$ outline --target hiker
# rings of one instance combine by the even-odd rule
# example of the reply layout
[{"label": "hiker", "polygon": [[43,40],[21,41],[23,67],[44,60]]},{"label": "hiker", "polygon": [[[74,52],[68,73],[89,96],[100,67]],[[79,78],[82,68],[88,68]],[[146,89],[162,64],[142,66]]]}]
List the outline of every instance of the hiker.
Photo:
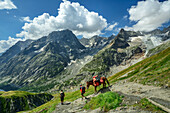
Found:
[{"label": "hiker", "polygon": [[84,95],[85,91],[85,87],[81,85],[80,84],[80,89],[82,97],[82,101],[84,96],[86,100],[86,97]]},{"label": "hiker", "polygon": [[97,74],[96,76],[93,76],[93,84],[96,86],[100,85],[100,78]]},{"label": "hiker", "polygon": [[65,95],[63,91],[62,89],[60,93],[61,105],[63,105],[63,103]]}]

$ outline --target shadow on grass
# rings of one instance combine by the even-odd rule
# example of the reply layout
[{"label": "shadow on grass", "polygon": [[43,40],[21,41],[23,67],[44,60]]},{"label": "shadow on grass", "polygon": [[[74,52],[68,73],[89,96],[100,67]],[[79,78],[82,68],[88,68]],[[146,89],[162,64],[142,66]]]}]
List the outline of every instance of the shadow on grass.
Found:
[{"label": "shadow on grass", "polygon": [[105,88],[101,88],[97,93],[107,93],[105,92],[111,91],[110,88],[111,87],[103,87]]}]

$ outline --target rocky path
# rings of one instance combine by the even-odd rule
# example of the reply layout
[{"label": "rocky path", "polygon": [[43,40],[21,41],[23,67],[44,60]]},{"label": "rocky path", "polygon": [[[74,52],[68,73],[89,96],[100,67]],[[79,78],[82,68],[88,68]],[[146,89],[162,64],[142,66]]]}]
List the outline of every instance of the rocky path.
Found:
[{"label": "rocky path", "polygon": [[140,84],[131,82],[121,81],[115,84],[111,87],[111,91],[119,91],[125,94],[133,95],[142,97],[143,98],[148,98],[152,97],[159,98],[165,100],[170,101],[170,89],[166,89],[164,88],[151,86],[145,85]]},{"label": "rocky path", "polygon": [[76,100],[71,103],[72,102],[64,102],[64,105],[58,104],[56,107],[55,111],[52,113],[77,113],[80,112],[78,113],[85,112],[87,111],[82,109],[86,103],[87,101],[88,100],[84,99],[83,100],[80,98]]},{"label": "rocky path", "polygon": [[161,105],[162,105],[170,110],[170,89],[166,88],[157,87],[145,85],[140,84],[131,82],[121,81],[115,84],[111,87],[111,91],[119,91],[125,94],[131,95],[138,96],[142,98],[148,98],[153,101]]},{"label": "rocky path", "polygon": [[[139,108],[131,106],[132,105],[139,102],[141,99],[142,98],[148,98],[161,105],[168,109],[170,109],[170,90],[158,87],[143,85],[135,83],[128,82],[124,81],[120,81],[110,87],[109,90],[111,90],[111,91],[119,93],[119,94],[124,96],[123,100],[122,105],[124,104],[128,106],[123,106],[119,107],[114,110],[111,110],[107,113],[150,113],[150,111],[145,111]],[[84,99],[82,100],[81,98],[76,100],[71,103],[67,102],[65,102],[65,105],[57,105],[55,111],[52,113],[103,113],[103,111],[99,108],[100,109],[90,110],[87,111],[83,109],[84,105],[93,97],[98,95],[92,95],[88,96],[89,99]],[[103,92],[108,91],[108,90],[102,90],[99,93]]]}]

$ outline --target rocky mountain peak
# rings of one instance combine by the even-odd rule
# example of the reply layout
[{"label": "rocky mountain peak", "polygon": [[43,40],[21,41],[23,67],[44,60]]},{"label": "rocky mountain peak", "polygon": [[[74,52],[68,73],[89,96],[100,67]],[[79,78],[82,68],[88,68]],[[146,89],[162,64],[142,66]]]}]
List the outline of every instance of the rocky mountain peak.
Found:
[{"label": "rocky mountain peak", "polygon": [[20,54],[29,54],[33,52],[35,53],[35,52],[37,53],[49,50],[50,49],[52,49],[53,53],[56,52],[60,52],[58,51],[62,52],[60,51],[66,52],[67,49],[67,53],[70,49],[85,49],[85,47],[79,42],[77,38],[72,32],[73,31],[67,30],[63,30],[61,31],[54,31],[47,36],[43,36],[43,37],[37,40],[26,48],[26,50],[22,53]]},{"label": "rocky mountain peak", "polygon": [[73,33],[73,32],[67,29],[65,30],[59,31],[55,31],[51,33],[47,36],[47,41],[50,42],[55,42],[61,45],[67,45],[72,48],[83,49],[85,49],[85,47],[79,42],[77,38]]},{"label": "rocky mountain peak", "polygon": [[116,49],[117,48],[125,48],[130,45],[127,43],[127,41],[129,38],[129,37],[124,29],[121,29],[117,36],[113,39],[111,43],[111,47]]},{"label": "rocky mountain peak", "polygon": [[141,36],[143,35],[139,32],[131,31],[127,31],[123,29],[121,29],[117,36],[113,39],[115,40],[112,40],[111,47],[116,49],[117,48],[125,48],[129,46],[128,41],[130,37],[134,37]]},{"label": "rocky mountain peak", "polygon": [[76,38],[74,34],[73,35],[72,31],[68,30],[64,30],[60,31],[54,31],[50,33],[47,37],[48,40],[52,41],[56,41],[57,39],[57,41],[62,40],[67,40],[69,38],[73,39]]},{"label": "rocky mountain peak", "polygon": [[124,33],[126,31],[122,28],[120,31],[120,33]]},{"label": "rocky mountain peak", "polygon": [[0,56],[0,63],[5,63],[10,59],[19,53],[27,47],[34,41],[32,40],[28,39],[30,40],[23,41],[19,41],[14,45],[8,49],[5,53],[2,54],[2,56]]},{"label": "rocky mountain peak", "polygon": [[92,49],[92,48],[95,49],[100,49],[104,47],[111,42],[111,41],[114,37],[115,36],[108,37],[110,38],[102,37],[101,37],[97,35],[96,35],[92,37],[88,39],[89,38],[84,38],[80,39],[81,44],[84,45],[84,46]]},{"label": "rocky mountain peak", "polygon": [[167,26],[169,27],[165,27],[163,30],[157,29],[153,30],[149,32],[143,32],[143,34],[149,35],[148,34],[153,36],[154,35],[158,35],[166,33],[170,31],[170,26]]},{"label": "rocky mountain peak", "polygon": [[141,36],[143,35],[139,32],[131,31],[127,31],[123,29],[122,28],[118,34],[118,36],[124,38],[126,40],[130,39],[128,38],[130,37],[134,37]]},{"label": "rocky mountain peak", "polygon": [[[66,66],[73,60],[75,60],[79,58],[83,53],[85,48],[79,41],[75,35],[69,30],[64,30],[62,31],[55,31],[51,33],[47,36],[43,36],[43,37],[33,42],[27,47],[22,51],[5,64],[3,65],[5,66],[0,67],[0,76],[4,76],[8,75],[13,77],[13,76],[17,78],[17,77],[21,78],[13,81],[12,80],[13,84],[18,84],[21,86],[23,86],[29,83],[30,79],[33,77],[35,82],[39,77],[40,77],[44,76],[49,77],[55,76],[62,71],[63,71]],[[8,67],[8,71],[7,69],[6,67]]]}]

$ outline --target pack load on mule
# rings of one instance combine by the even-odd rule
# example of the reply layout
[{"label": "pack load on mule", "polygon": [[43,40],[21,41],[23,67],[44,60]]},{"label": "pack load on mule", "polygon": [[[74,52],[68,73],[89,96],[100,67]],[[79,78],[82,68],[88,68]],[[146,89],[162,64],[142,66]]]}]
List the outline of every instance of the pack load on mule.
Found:
[{"label": "pack load on mule", "polygon": [[102,77],[97,76],[99,75],[94,76],[94,73],[92,73],[93,79],[90,81],[86,82],[87,88],[88,89],[90,85],[93,85],[95,88],[95,92],[97,92],[97,88],[96,90],[97,86],[98,86],[102,84],[103,84],[103,87],[106,87],[106,83],[104,82],[107,82],[109,86],[110,86],[109,82],[106,77],[102,76]]},{"label": "pack load on mule", "polygon": [[103,83],[103,79],[101,79],[102,72],[101,74],[100,72],[98,76],[98,74],[96,75],[95,76],[93,72],[92,77],[93,75],[93,82],[94,86],[98,86],[102,84]]},{"label": "pack load on mule", "polygon": [[99,86],[101,83],[100,82],[100,78],[97,74],[96,76],[93,76],[93,83],[95,86]]}]

